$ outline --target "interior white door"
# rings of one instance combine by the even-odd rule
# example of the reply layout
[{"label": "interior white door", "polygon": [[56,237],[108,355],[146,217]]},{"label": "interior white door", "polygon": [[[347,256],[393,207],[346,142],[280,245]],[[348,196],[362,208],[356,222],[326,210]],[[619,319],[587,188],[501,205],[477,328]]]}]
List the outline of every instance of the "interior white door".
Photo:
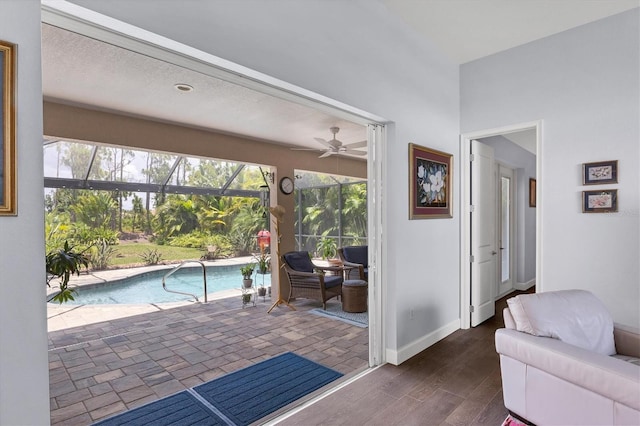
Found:
[{"label": "interior white door", "polygon": [[515,190],[516,185],[514,170],[503,165],[499,165],[499,175],[497,196],[498,240],[498,245],[500,253],[500,258],[498,264],[498,276],[500,277],[497,292],[497,297],[504,295],[511,291],[514,286],[515,264]]},{"label": "interior white door", "polygon": [[496,205],[494,149],[473,139],[471,146],[471,218],[471,326],[476,326],[495,314],[495,296],[497,281],[496,218]]}]

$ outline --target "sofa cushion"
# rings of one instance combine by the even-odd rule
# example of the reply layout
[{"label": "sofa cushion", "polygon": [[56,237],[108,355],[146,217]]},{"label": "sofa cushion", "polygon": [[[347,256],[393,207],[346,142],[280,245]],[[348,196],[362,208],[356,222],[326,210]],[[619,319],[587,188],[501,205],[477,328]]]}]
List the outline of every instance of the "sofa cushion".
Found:
[{"label": "sofa cushion", "polygon": [[361,264],[367,267],[368,265],[368,246],[347,246],[343,248],[343,254],[346,261],[353,263]]},{"label": "sofa cushion", "polygon": [[640,358],[635,357],[626,355],[622,355],[616,354],[617,355],[612,355],[614,358],[619,359],[623,361],[628,362],[637,366],[640,366]]},{"label": "sofa cushion", "polygon": [[604,304],[591,293],[584,290],[562,290],[564,291],[547,292],[532,294],[523,294],[507,300],[508,306],[516,326],[516,330],[536,336],[555,338],[569,344],[605,355],[612,355],[616,353],[613,332],[613,321]]}]

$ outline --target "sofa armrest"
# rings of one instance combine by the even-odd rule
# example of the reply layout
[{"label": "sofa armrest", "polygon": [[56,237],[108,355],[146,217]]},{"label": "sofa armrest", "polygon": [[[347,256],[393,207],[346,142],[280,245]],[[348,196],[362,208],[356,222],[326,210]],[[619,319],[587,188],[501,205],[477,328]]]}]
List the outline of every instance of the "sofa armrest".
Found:
[{"label": "sofa armrest", "polygon": [[621,403],[636,410],[640,410],[640,367],[611,357],[570,345],[556,339],[535,336],[509,329],[497,329],[495,337],[496,350],[500,354],[506,356],[546,372],[559,378]]},{"label": "sofa armrest", "polygon": [[636,357],[636,358],[640,358],[640,331],[636,328],[618,324],[614,324],[614,336],[616,351],[618,354]]},{"label": "sofa armrest", "polygon": [[514,319],[508,307],[503,309],[503,318],[505,326],[505,328],[510,329],[516,329],[516,324]]}]

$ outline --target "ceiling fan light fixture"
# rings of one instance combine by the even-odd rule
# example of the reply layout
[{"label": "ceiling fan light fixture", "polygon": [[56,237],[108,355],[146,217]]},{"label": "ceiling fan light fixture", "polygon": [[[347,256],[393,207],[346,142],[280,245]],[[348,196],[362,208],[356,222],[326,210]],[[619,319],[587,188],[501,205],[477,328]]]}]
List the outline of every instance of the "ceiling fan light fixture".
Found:
[{"label": "ceiling fan light fixture", "polygon": [[175,89],[181,92],[190,92],[194,90],[193,86],[183,83],[178,83],[174,85],[174,87]]},{"label": "ceiling fan light fixture", "polygon": [[329,129],[333,136],[333,137],[330,141],[320,138],[314,138],[316,141],[325,146],[325,152],[320,155],[319,158],[325,158],[337,154],[347,154],[361,156],[368,154],[364,151],[358,151],[354,148],[363,148],[367,146],[367,141],[365,140],[358,142],[348,144],[344,144],[339,140],[336,139],[336,135],[340,130],[339,128],[334,126]]}]

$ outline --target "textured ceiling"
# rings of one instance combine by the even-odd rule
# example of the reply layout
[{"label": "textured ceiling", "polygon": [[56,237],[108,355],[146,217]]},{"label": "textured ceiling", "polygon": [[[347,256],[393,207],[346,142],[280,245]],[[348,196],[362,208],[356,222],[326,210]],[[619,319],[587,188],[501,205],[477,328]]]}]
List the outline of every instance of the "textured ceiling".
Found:
[{"label": "textured ceiling", "polygon": [[[277,143],[319,149],[323,148],[314,138],[331,139],[330,127],[335,126],[341,128],[337,138],[346,144],[366,140],[366,127],[339,119],[313,109],[214,78],[58,28],[43,23],[42,30],[43,91],[45,99],[138,116],[224,132]],[[195,89],[191,92],[181,92],[173,86],[178,83],[188,84]]]}]

